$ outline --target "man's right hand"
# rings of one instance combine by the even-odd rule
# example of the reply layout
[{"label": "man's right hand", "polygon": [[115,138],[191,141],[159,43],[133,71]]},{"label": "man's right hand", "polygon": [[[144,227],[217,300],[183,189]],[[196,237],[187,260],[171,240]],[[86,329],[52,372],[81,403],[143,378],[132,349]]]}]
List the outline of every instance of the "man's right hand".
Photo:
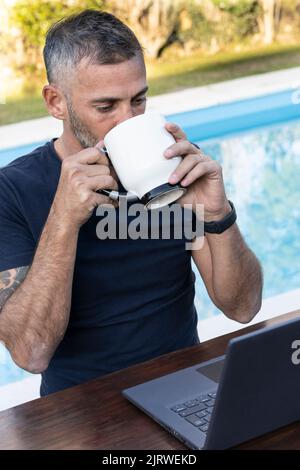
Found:
[{"label": "man's right hand", "polygon": [[118,184],[111,174],[109,166],[109,161],[106,155],[97,147],[90,147],[65,158],[62,163],[61,173],[59,182],[52,208],[56,215],[66,224],[78,226],[78,228],[86,222],[92,214],[94,208],[102,204],[110,204],[117,208],[118,204],[107,196],[99,194],[96,191],[100,189],[118,189]]}]

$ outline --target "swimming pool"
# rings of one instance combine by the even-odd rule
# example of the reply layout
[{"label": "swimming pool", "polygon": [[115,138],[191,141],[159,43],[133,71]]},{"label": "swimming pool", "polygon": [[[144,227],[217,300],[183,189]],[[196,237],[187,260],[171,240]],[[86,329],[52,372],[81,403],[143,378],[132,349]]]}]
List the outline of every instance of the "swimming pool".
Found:
[{"label": "swimming pool", "polygon": [[[234,201],[237,210],[239,226],[248,244],[252,248],[262,265],[264,273],[264,286],[263,297],[268,298],[300,287],[300,210],[299,206],[300,194],[300,120],[256,129],[246,133],[200,143],[205,151],[219,160],[222,165],[228,198]],[[198,276],[196,285],[198,310],[206,317],[219,313],[209,299]]]},{"label": "swimming pool", "polygon": [[[205,151],[222,164],[228,198],[233,200],[237,209],[239,226],[247,242],[261,261],[264,272],[264,299],[282,293],[287,292],[300,286],[300,236],[300,209],[297,204],[300,199],[300,105],[293,104],[293,90],[287,90],[283,92],[256,98],[169,116],[169,120],[177,122],[187,131],[190,140],[197,142]],[[196,278],[196,305],[200,320],[220,313],[212,304],[195,269]],[[24,371],[16,368],[6,354],[2,362],[0,350],[0,385],[21,379],[27,375]],[[42,142],[0,151],[0,165],[30,151]]]}]

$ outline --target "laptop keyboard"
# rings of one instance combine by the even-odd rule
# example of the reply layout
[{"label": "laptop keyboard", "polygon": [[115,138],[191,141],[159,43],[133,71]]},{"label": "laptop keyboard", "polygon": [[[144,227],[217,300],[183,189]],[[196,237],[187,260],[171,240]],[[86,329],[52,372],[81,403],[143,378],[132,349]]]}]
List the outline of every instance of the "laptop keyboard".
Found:
[{"label": "laptop keyboard", "polygon": [[198,396],[193,399],[188,401],[171,407],[171,410],[203,432],[207,433],[214,405],[215,404],[216,392],[212,392],[205,395]]}]

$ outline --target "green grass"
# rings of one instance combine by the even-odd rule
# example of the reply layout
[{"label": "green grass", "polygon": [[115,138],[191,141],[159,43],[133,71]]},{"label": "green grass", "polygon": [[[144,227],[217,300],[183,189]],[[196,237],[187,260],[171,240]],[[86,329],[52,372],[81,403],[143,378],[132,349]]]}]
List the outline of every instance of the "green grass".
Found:
[{"label": "green grass", "polygon": [[164,63],[153,64],[149,64],[148,69],[148,74],[150,86],[150,94],[155,95],[194,86],[201,86],[226,80],[293,67],[300,66],[300,45],[286,46],[280,46],[272,45],[272,46],[261,48],[254,50],[239,52],[227,52],[216,54],[207,58],[200,54]]},{"label": "green grass", "polygon": [[[300,65],[300,45],[285,46],[279,45],[268,46],[241,52],[222,52],[209,57],[199,53],[188,57],[158,61],[154,63],[147,63],[149,87],[150,85],[149,95],[156,95],[189,87],[200,86],[241,77],[298,66]],[[1,125],[48,115],[42,97],[35,95],[28,97],[7,100],[6,104],[0,104],[0,125]]]},{"label": "green grass", "polygon": [[48,114],[42,97],[34,95],[16,99],[10,99],[4,104],[0,104],[0,125],[8,124],[25,120],[32,119],[44,116]]}]

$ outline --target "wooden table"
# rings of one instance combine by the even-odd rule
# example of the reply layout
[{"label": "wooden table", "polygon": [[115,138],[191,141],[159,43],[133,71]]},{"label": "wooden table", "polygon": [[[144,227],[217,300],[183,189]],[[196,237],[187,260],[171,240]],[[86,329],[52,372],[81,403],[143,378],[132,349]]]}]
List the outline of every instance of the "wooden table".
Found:
[{"label": "wooden table", "polygon": [[[0,413],[0,449],[106,449],[115,450],[119,449],[170,450],[183,450],[185,446],[121,396],[121,390],[145,381],[212,358],[224,354],[228,341],[233,337],[299,316],[300,310],[298,310],[221,337],[205,342],[197,346],[181,350],[86,383],[18,406]],[[300,449],[300,423],[296,423],[238,446],[242,449]]]}]

